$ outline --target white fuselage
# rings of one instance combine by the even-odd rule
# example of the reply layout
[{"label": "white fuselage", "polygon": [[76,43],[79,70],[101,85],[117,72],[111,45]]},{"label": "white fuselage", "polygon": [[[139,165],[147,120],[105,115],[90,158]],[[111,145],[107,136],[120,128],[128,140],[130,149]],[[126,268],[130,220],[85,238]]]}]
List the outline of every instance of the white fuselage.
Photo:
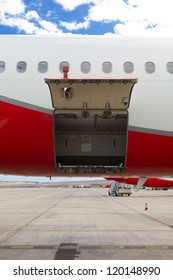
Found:
[{"label": "white fuselage", "polygon": [[[61,78],[63,75],[59,68],[61,62],[68,62],[70,67],[69,74],[69,78],[137,78],[138,82],[133,91],[129,113],[129,126],[160,131],[164,131],[167,134],[173,133],[173,119],[172,115],[173,93],[173,73],[167,72],[167,63],[173,63],[173,56],[172,52],[173,46],[173,38],[157,39],[137,38],[139,39],[117,37],[119,38],[89,37],[53,37],[9,36],[0,36],[0,48],[1,56],[0,60],[5,62],[5,71],[0,74],[1,86],[0,91],[0,95],[48,109],[52,109],[51,101],[49,91],[44,81],[44,77],[53,78]],[[38,63],[42,61],[48,62],[48,71],[45,73],[38,73]],[[26,61],[26,70],[23,74],[16,71],[16,66],[19,61]],[[101,65],[105,62],[111,62],[113,70],[109,73],[104,73]],[[81,63],[86,61],[91,64],[91,69],[88,74],[81,71]],[[146,62],[151,62],[155,64],[155,69],[153,73],[147,73],[145,67]],[[131,62],[133,65],[133,70],[130,74],[124,71],[124,63]]]}]

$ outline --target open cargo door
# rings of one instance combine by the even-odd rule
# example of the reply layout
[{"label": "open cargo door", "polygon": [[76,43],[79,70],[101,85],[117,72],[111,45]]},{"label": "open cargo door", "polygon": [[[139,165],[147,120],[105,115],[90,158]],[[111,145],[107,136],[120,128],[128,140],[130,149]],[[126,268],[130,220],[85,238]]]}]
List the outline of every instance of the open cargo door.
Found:
[{"label": "open cargo door", "polygon": [[112,173],[119,172],[125,167],[126,155],[127,134],[128,120],[128,111],[132,90],[134,85],[138,79],[70,79],[44,79],[49,86],[52,102],[54,109],[55,152],[57,167],[58,171],[69,173],[103,173]]}]

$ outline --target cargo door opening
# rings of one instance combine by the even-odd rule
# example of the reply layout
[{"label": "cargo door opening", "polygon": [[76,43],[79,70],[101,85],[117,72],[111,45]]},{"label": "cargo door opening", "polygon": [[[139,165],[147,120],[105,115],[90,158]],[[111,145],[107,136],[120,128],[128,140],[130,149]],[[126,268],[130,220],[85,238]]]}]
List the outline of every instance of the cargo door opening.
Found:
[{"label": "cargo door opening", "polygon": [[132,89],[137,80],[135,79],[44,79],[48,85],[50,90],[54,112],[54,128],[55,152],[56,166],[58,171],[64,173],[96,173],[112,173],[121,172],[125,167],[127,148],[128,111]]}]

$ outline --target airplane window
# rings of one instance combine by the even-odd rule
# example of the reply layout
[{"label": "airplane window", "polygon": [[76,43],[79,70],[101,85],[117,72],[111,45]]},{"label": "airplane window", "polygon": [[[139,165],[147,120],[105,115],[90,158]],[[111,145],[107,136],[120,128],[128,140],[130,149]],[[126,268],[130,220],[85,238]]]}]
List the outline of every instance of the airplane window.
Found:
[{"label": "airplane window", "polygon": [[17,63],[17,71],[20,73],[24,73],[26,70],[26,65],[27,65],[25,61],[21,61]]},{"label": "airplane window", "polygon": [[91,65],[90,62],[85,61],[81,63],[81,71],[84,73],[89,73],[91,69]]},{"label": "airplane window", "polygon": [[173,62],[168,62],[167,65],[167,69],[168,73],[173,73]]},{"label": "airplane window", "polygon": [[46,61],[42,61],[38,63],[38,71],[41,73],[46,73],[48,69],[48,63]]},{"label": "airplane window", "polygon": [[132,62],[125,62],[123,66],[124,67],[124,71],[127,73],[132,73],[134,71],[134,67]]},{"label": "airplane window", "polygon": [[64,61],[59,64],[59,68],[60,72],[64,73],[63,72],[63,68],[64,66],[68,66],[69,68],[70,64],[68,62]]},{"label": "airplane window", "polygon": [[104,73],[110,73],[112,70],[112,63],[110,62],[104,62],[102,65],[102,69]]},{"label": "airplane window", "polygon": [[154,73],[155,71],[155,64],[152,62],[149,62],[145,63],[145,69],[147,73]]},{"label": "airplane window", "polygon": [[0,61],[0,73],[4,72],[5,70],[5,62],[4,61]]}]

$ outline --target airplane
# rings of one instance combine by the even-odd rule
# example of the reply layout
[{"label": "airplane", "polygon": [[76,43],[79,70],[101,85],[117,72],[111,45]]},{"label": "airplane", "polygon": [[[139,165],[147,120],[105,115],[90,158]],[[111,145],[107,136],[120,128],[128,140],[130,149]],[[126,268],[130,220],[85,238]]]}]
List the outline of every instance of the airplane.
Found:
[{"label": "airplane", "polygon": [[[172,178],[147,178],[147,179],[143,185],[143,187],[158,188],[158,189],[160,188],[162,189],[173,188],[173,180],[170,179]],[[137,185],[140,178],[136,178],[132,177],[130,178],[115,178],[114,180],[117,182],[123,183],[135,186]],[[104,178],[107,180],[113,180],[113,178]]]},{"label": "airplane", "polygon": [[110,37],[98,36],[50,36],[0,35],[0,173],[8,175],[41,176],[81,176],[100,177],[133,176],[140,177],[140,186],[145,183],[147,177],[172,177],[173,173],[173,69],[173,37],[144,37],[134,38],[119,36]]},{"label": "airplane", "polygon": [[112,178],[104,178],[107,180],[108,184],[103,186],[105,186],[105,188],[109,188],[108,194],[109,193],[110,195],[112,190],[114,191],[115,187],[117,189],[123,185],[131,185],[135,186],[135,192],[136,192],[143,187],[148,189],[165,190],[170,189],[168,188],[173,188],[173,179],[171,178],[149,178],[141,177],[137,178],[133,177],[128,178],[118,177],[114,178],[110,177]]}]

